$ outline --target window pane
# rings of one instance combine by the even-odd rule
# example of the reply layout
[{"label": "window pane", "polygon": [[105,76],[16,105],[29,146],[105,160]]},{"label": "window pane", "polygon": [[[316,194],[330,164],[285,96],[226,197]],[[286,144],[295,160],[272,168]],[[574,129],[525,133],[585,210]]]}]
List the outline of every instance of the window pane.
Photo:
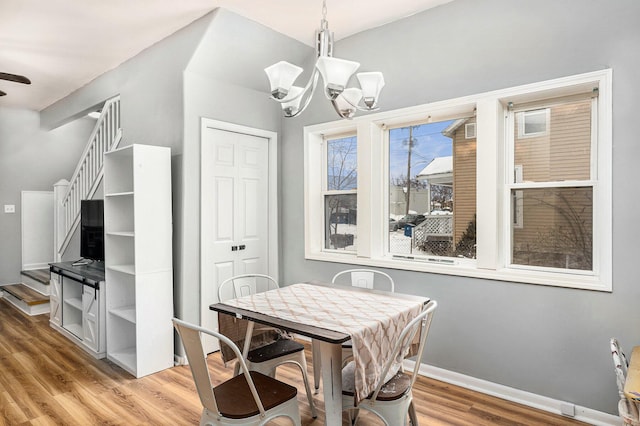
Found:
[{"label": "window pane", "polygon": [[474,118],[428,123],[389,130],[389,174],[390,178],[389,201],[390,220],[389,225],[389,252],[393,254],[414,254],[475,258],[476,167],[476,145],[475,132],[465,131],[466,125],[476,123]]},{"label": "window pane", "polygon": [[528,111],[522,113],[523,131],[523,136],[529,136],[537,134],[545,133],[547,130],[547,113],[550,111],[547,109],[540,110]]},{"label": "window pane", "polygon": [[324,204],[325,206],[325,249],[338,249],[350,251],[356,251],[357,246],[356,236],[357,214],[357,194],[347,194],[343,195],[326,195]]},{"label": "window pane", "polygon": [[345,138],[330,140],[327,141],[327,190],[355,190],[357,186],[357,138],[354,136]]},{"label": "window pane", "polygon": [[576,188],[560,188],[528,189],[512,191],[512,211],[522,210],[520,224],[514,224],[513,231],[512,264],[582,270],[592,270],[593,236],[593,192],[591,187],[578,187]]},{"label": "window pane", "polygon": [[[591,142],[591,99],[553,105],[547,109],[527,111],[516,114],[514,154],[514,162],[516,170],[520,169],[520,175],[514,172],[514,182],[546,182],[570,180],[590,180]],[[536,132],[546,126],[546,110],[549,115],[548,129]]]}]

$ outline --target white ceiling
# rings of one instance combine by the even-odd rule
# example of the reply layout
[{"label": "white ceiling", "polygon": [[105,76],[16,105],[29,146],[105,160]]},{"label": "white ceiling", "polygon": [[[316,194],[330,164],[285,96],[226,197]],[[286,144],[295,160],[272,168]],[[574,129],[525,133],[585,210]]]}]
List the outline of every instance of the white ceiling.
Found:
[{"label": "white ceiling", "polygon": [[[24,75],[32,81],[31,86],[0,80],[0,89],[8,94],[0,99],[0,106],[17,107],[40,110],[71,93],[105,72],[116,67],[146,48],[216,8],[223,7],[310,45],[322,15],[322,0],[69,0],[1,0],[0,5],[0,72]],[[328,0],[327,5],[327,21],[337,40],[367,29],[387,23],[453,0]]]}]

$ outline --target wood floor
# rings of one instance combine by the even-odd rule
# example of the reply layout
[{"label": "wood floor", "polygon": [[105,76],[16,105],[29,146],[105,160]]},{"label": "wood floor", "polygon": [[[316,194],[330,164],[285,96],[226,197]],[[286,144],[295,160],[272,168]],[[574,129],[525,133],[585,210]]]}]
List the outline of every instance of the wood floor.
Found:
[{"label": "wood floor", "polygon": [[[95,360],[48,326],[48,315],[28,317],[0,298],[0,425],[172,425],[198,425],[201,408],[188,366],[175,367],[137,380],[107,360]],[[420,377],[414,389],[414,396],[421,425],[568,425],[581,423],[433,380]],[[315,398],[319,413],[318,419],[311,418],[299,373],[292,367],[281,367],[277,378],[297,383],[303,425],[323,425],[324,417],[321,391]],[[209,356],[212,375],[216,374],[223,380],[231,376],[232,369],[223,367],[218,354]],[[382,424],[376,417],[366,413],[357,423],[362,426]],[[287,425],[287,421],[281,421],[276,425]]]}]

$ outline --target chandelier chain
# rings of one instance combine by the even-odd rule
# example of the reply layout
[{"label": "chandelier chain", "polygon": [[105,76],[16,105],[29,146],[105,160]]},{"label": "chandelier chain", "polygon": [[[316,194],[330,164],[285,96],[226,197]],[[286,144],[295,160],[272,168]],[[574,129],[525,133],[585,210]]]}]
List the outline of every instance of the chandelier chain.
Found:
[{"label": "chandelier chain", "polygon": [[328,27],[328,22],[326,18],[327,13],[326,0],[323,0],[322,11],[321,29],[327,29]]}]

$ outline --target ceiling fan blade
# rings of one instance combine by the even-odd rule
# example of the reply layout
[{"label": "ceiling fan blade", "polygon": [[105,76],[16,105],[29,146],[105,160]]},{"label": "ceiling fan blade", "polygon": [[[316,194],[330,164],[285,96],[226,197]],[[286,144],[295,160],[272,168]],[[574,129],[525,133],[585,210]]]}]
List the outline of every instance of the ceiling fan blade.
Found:
[{"label": "ceiling fan blade", "polygon": [[19,75],[7,73],[4,73],[0,72],[0,79],[25,84],[31,84],[31,81],[26,77]]},{"label": "ceiling fan blade", "polygon": [[0,97],[3,96],[7,95],[6,94],[6,93],[0,90]]}]

